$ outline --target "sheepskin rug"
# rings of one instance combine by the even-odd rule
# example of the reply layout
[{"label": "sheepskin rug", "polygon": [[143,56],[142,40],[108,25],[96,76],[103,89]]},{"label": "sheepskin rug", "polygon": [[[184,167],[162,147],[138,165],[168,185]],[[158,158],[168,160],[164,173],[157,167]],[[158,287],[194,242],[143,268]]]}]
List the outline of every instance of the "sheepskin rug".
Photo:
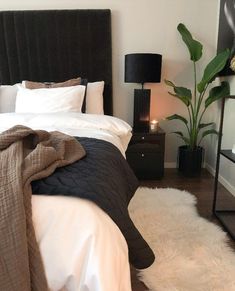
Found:
[{"label": "sheepskin rug", "polygon": [[193,195],[187,192],[174,189],[161,189],[139,188],[131,203],[129,208],[131,216],[133,220],[146,240],[152,248],[156,256],[156,259],[153,265],[147,269],[140,272],[140,278],[150,290],[163,291],[235,291],[235,253],[227,244],[228,239],[226,234],[221,228],[214,224],[199,216],[195,207],[196,199]]}]

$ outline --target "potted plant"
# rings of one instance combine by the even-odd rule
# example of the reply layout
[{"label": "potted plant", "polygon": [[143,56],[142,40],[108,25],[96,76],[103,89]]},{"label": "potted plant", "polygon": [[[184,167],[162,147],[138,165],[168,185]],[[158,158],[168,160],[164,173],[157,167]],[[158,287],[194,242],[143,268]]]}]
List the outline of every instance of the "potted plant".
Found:
[{"label": "potted plant", "polygon": [[197,82],[198,78],[197,73],[197,62],[201,59],[203,47],[201,43],[194,39],[184,24],[180,23],[177,28],[182,37],[182,38],[188,49],[192,63],[192,70],[193,78],[192,91],[188,88],[177,86],[172,82],[165,79],[165,83],[173,89],[173,93],[169,92],[169,94],[180,100],[186,106],[188,115],[187,118],[177,113],[166,118],[169,120],[178,120],[184,124],[186,132],[177,131],[173,132],[184,141],[185,145],[179,147],[178,158],[178,165],[179,171],[188,176],[195,176],[200,174],[201,170],[204,150],[201,146],[201,143],[204,138],[209,135],[218,133],[213,127],[214,122],[204,123],[203,120],[204,115],[211,104],[216,101],[229,94],[230,91],[228,82],[223,81],[219,86],[212,87],[208,90],[208,86],[212,83],[217,75],[225,66],[230,54],[228,49],[216,55],[208,64],[205,69],[200,82]]}]

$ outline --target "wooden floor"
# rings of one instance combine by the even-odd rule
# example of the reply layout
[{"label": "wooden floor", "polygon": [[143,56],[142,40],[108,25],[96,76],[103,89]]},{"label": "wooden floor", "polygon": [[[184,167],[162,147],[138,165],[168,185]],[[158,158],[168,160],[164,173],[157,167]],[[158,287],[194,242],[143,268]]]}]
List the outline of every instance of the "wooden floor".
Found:
[{"label": "wooden floor", "polygon": [[[176,188],[180,190],[186,190],[196,196],[198,201],[197,206],[198,211],[200,215],[215,223],[220,224],[212,213],[213,194],[214,182],[214,178],[208,171],[204,170],[203,171],[200,177],[194,178],[187,178],[179,175],[176,169],[166,169],[165,172],[164,178],[160,180],[148,181],[141,181],[141,186],[143,186],[155,188],[155,187],[162,188]],[[219,183],[218,192],[218,208],[223,209],[231,209],[235,210],[235,198]],[[138,281],[136,274],[136,271],[132,269],[132,291],[141,291],[148,290],[142,282]],[[235,243],[231,238],[230,245],[235,249]],[[235,223],[232,224],[235,226]]]}]

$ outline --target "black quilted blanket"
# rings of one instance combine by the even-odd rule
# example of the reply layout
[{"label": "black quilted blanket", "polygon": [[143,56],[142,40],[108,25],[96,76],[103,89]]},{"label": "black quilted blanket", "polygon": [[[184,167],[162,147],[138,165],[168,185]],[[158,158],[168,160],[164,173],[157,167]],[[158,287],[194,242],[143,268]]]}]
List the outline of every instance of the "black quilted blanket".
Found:
[{"label": "black quilted blanket", "polygon": [[32,189],[34,194],[46,193],[50,195],[55,195],[62,193],[67,196],[73,196],[88,199],[94,202],[108,214],[118,226],[122,232],[127,242],[129,250],[129,258],[134,267],[141,269],[148,267],[154,262],[154,254],[137,229],[130,218],[127,207],[138,186],[138,182],[128,164],[117,148],[108,142],[91,138],[77,138],[84,148],[86,152],[86,157],[66,167],[59,168],[50,176],[41,180],[32,182]]}]

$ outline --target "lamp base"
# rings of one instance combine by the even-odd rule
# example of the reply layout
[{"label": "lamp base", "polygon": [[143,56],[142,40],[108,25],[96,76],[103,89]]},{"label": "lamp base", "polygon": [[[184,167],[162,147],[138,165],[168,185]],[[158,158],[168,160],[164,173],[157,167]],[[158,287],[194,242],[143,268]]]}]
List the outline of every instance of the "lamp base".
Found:
[{"label": "lamp base", "polygon": [[149,89],[135,89],[134,92],[134,119],[133,126],[134,132],[147,132],[149,131],[150,111],[150,96],[151,90]]}]

